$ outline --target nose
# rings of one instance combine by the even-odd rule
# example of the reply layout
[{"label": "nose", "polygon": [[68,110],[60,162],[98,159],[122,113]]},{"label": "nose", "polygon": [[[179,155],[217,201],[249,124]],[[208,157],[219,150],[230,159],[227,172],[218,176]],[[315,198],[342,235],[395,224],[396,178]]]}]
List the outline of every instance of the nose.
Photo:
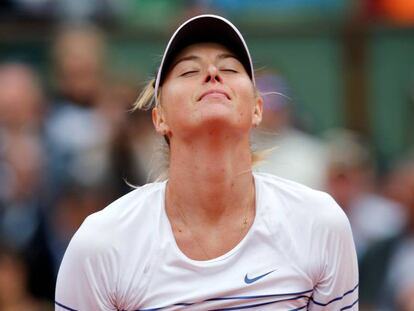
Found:
[{"label": "nose", "polygon": [[207,83],[209,82],[214,83],[219,82],[217,83],[222,83],[222,77],[220,76],[218,68],[214,65],[212,65],[212,64],[208,66],[206,76],[204,82]]}]

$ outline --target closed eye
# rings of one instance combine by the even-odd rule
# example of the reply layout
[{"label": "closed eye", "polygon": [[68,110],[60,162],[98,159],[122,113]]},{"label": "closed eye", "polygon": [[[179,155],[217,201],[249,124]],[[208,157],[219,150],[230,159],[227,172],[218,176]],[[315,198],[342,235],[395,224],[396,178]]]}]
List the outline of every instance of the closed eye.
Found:
[{"label": "closed eye", "polygon": [[224,68],[222,69],[221,70],[221,71],[226,72],[234,73],[238,73],[238,71],[234,69],[228,68]]},{"label": "closed eye", "polygon": [[190,71],[186,71],[179,76],[183,76],[181,77],[189,76],[195,74],[199,72],[198,70],[188,70]]}]

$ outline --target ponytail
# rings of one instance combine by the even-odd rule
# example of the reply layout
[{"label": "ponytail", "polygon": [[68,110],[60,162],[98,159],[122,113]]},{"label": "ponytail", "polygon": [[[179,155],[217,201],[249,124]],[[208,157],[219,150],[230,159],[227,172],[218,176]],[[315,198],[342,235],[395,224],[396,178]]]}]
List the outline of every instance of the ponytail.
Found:
[{"label": "ponytail", "polygon": [[141,92],[138,98],[133,105],[132,111],[139,110],[149,110],[154,107],[155,97],[155,79],[151,79],[145,87]]}]

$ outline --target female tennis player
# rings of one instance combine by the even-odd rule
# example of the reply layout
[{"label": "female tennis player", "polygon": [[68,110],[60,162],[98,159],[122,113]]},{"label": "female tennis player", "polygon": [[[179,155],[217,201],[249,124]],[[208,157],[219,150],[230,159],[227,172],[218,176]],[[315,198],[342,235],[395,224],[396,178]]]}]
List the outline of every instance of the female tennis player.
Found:
[{"label": "female tennis player", "polygon": [[268,310],[358,310],[358,274],[356,257],[350,225],[344,213],[329,195],[271,175],[252,173],[253,158],[250,146],[249,131],[260,122],[262,115],[262,99],[255,87],[254,71],[247,46],[240,32],[226,19],[213,15],[201,15],[188,20],[177,29],[168,43],[155,80],[148,85],[135,105],[139,108],[152,108],[155,130],[168,141],[170,163],[167,180],[149,184],[134,190],[99,212],[88,217],[71,241],[60,268],[56,292],[56,310],[240,310],[245,309]]}]

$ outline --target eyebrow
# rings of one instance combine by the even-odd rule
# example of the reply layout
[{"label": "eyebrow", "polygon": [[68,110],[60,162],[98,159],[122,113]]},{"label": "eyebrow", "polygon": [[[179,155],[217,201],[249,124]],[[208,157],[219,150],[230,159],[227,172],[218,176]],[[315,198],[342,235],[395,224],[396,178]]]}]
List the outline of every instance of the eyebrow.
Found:
[{"label": "eyebrow", "polygon": [[171,69],[173,68],[181,62],[186,61],[194,60],[195,61],[200,59],[200,57],[193,55],[188,55],[190,56],[185,56],[181,58],[180,58],[173,63],[171,67]]},{"label": "eyebrow", "polygon": [[234,58],[238,60],[238,59],[235,54],[231,53],[221,53],[223,54],[219,54],[218,57],[219,59]]},{"label": "eyebrow", "polygon": [[[197,61],[201,59],[201,57],[194,55],[189,55],[180,58],[173,63],[171,67],[172,68],[173,68],[179,64],[181,62],[185,61],[189,61],[194,60],[192,61]],[[237,58],[234,54],[230,53],[222,53],[218,55],[217,56],[216,58],[220,59],[233,58],[237,59]]]}]

